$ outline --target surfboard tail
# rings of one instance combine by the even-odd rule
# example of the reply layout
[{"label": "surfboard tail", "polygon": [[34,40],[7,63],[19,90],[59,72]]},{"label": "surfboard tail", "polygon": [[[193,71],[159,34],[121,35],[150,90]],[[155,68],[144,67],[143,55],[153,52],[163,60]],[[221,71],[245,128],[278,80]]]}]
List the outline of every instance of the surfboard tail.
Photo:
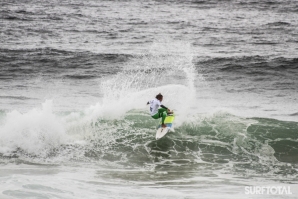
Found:
[{"label": "surfboard tail", "polygon": [[170,115],[172,116],[167,116],[165,119],[164,123],[166,124],[169,123],[173,123],[174,119],[175,119],[174,115]]}]

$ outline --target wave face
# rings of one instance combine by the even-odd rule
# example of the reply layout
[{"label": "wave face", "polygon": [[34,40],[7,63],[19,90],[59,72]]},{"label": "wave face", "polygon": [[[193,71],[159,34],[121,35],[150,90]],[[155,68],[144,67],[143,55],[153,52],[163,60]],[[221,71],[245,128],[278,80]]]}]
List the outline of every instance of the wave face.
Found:
[{"label": "wave face", "polygon": [[[165,170],[174,169],[177,167],[185,169],[209,169],[213,170],[222,169],[237,173],[243,175],[261,175],[269,173],[271,176],[280,175],[297,174],[297,171],[292,167],[298,163],[297,148],[297,134],[295,134],[298,124],[295,122],[285,122],[269,119],[255,118],[247,119],[241,118],[225,113],[217,113],[212,116],[201,118],[190,123],[184,123],[180,126],[175,128],[175,133],[171,133],[161,140],[155,141],[151,139],[154,137],[151,133],[156,123],[140,113],[131,113],[122,120],[114,122],[111,127],[111,133],[100,134],[99,138],[93,140],[94,144],[86,152],[86,156],[94,159],[101,158],[110,161],[114,161],[127,166],[150,166],[154,165],[155,169]],[[93,125],[97,132],[101,132],[100,120]]]},{"label": "wave face", "polygon": [[[86,162],[105,162],[115,167],[136,168],[146,168],[161,171],[173,172],[179,169],[195,171],[199,169],[209,171],[224,171],[243,176],[261,176],[266,175],[273,178],[278,176],[297,175],[296,169],[298,161],[297,134],[298,123],[280,121],[272,119],[256,118],[242,118],[223,112],[219,112],[207,117],[201,116],[190,122],[186,121],[175,127],[175,132],[169,134],[156,142],[154,138],[155,129],[158,122],[149,118],[146,112],[133,110],[128,112],[120,119],[108,119],[100,118],[86,121],[84,114],[74,113],[60,118],[49,111],[50,102],[44,105],[42,112],[33,111],[23,115],[12,111],[7,117],[7,121],[1,129],[1,163],[19,161],[24,162],[39,163]],[[18,126],[13,125],[17,122]]]}]

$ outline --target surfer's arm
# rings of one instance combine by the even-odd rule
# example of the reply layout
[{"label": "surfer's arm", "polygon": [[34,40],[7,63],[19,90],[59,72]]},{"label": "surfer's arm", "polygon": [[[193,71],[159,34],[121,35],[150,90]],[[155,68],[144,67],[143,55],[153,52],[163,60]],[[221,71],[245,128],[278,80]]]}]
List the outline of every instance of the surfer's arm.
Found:
[{"label": "surfer's arm", "polygon": [[159,106],[165,109],[170,110],[168,108],[163,105],[161,105]]}]

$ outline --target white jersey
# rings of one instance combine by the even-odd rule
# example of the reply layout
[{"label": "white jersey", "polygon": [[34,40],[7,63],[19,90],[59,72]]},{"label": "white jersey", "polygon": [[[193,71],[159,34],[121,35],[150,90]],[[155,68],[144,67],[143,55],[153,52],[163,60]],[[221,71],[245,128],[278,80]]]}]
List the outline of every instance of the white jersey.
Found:
[{"label": "white jersey", "polygon": [[154,99],[149,101],[150,106],[150,110],[151,116],[156,115],[154,114],[158,113],[158,110],[161,105],[161,102],[157,99],[156,98]]}]

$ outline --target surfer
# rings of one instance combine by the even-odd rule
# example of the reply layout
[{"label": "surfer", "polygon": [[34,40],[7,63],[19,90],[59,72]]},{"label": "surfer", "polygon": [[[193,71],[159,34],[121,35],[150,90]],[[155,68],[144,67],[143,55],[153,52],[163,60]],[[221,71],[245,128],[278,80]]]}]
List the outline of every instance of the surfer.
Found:
[{"label": "surfer", "polygon": [[[160,92],[157,96],[156,94],[156,98],[147,102],[147,105],[150,104],[150,109],[151,117],[155,119],[163,118],[162,119],[162,127],[164,128],[167,126],[164,124],[165,118],[166,118],[168,114],[172,114],[174,112],[171,112],[168,108],[161,104],[161,103],[163,99],[163,94],[162,96]],[[162,108],[159,108],[160,107]]]}]

